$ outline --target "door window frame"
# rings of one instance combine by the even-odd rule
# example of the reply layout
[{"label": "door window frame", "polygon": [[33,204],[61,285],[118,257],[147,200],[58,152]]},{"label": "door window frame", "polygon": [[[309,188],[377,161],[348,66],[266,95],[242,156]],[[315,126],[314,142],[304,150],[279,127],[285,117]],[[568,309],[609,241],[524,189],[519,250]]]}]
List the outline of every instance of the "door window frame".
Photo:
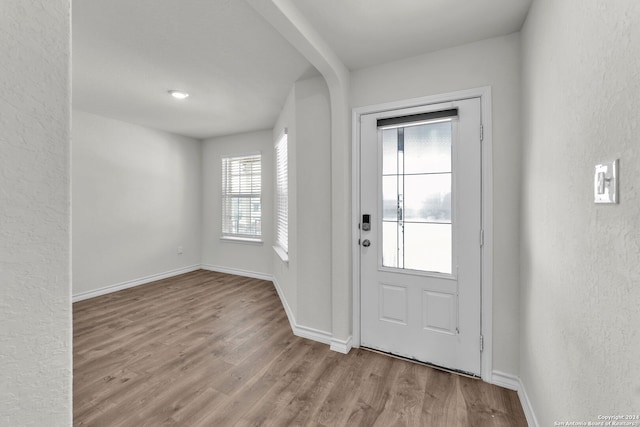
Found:
[{"label": "door window frame", "polygon": [[360,107],[352,109],[352,213],[352,242],[353,318],[352,347],[360,347],[361,339],[361,312],[360,308],[361,298],[360,259],[361,249],[359,244],[360,234],[359,226],[361,221],[360,194],[361,115],[389,112],[402,109],[456,101],[472,98],[480,98],[481,106],[481,120],[482,128],[477,131],[482,132],[481,163],[481,218],[482,236],[477,236],[484,241],[481,247],[481,334],[483,338],[483,350],[481,354],[481,378],[487,382],[492,382],[492,340],[493,250],[493,200],[491,94],[491,88],[487,86],[466,90]]}]

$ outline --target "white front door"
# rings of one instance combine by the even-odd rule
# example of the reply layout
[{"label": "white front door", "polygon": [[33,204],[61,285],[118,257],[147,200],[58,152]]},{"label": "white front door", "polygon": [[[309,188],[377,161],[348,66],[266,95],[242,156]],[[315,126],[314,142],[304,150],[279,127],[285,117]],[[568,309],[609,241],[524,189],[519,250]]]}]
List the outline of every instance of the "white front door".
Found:
[{"label": "white front door", "polygon": [[361,345],[367,347],[479,376],[481,361],[481,132],[480,97],[453,102],[361,115],[360,237],[361,263]]}]

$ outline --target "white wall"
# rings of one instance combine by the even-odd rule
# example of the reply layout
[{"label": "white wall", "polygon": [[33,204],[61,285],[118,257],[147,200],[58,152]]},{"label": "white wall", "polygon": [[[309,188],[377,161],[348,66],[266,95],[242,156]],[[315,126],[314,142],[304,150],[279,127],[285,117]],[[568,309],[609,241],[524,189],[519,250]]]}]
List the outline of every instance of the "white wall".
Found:
[{"label": "white wall", "polygon": [[[640,405],[640,137],[640,3],[635,0],[604,2],[592,0],[535,0],[523,30],[523,73],[524,127],[521,275],[521,376],[541,426],[553,425],[554,421],[597,421],[597,415],[639,414]],[[594,205],[593,200],[593,174],[596,163],[620,157],[620,205]]]},{"label": "white wall", "polygon": [[331,268],[331,142],[330,138],[331,126],[328,87],[321,76],[296,82],[290,93],[284,108],[273,131],[273,137],[275,141],[284,128],[288,128],[289,187],[289,262],[283,262],[277,254],[273,253],[274,275],[298,327],[311,329],[323,334],[323,340],[332,335]]},{"label": "white wall", "polygon": [[0,424],[8,426],[71,426],[71,356],[72,352],[71,331],[69,146],[70,90],[69,68],[70,50],[70,2],[66,0],[3,0],[0,16],[0,143],[0,367]]},{"label": "white wall", "polygon": [[[271,130],[261,131],[209,139],[203,142],[203,193],[202,263],[209,268],[238,270],[245,273],[255,273],[259,275],[270,276],[272,271],[273,217],[273,171],[274,165],[273,154],[274,146]],[[225,240],[221,240],[221,201],[222,181],[221,158],[227,155],[243,155],[260,151],[262,155],[262,244]]]},{"label": "white wall", "polygon": [[[72,130],[73,234],[73,294],[77,295],[122,283],[200,264],[201,260],[201,141],[79,111],[74,109]],[[179,246],[183,248],[183,254],[176,253]]]},{"label": "white wall", "polygon": [[296,120],[296,132],[297,192],[297,248],[299,264],[297,321],[301,325],[331,333],[332,329],[331,306],[331,141],[329,94],[324,78],[318,77],[297,82],[295,86]]},{"label": "white wall", "polygon": [[518,375],[518,351],[519,315],[518,311],[519,295],[519,222],[520,162],[521,149],[520,136],[520,78],[519,34],[499,37],[352,72],[352,108],[491,85],[492,95],[493,142],[494,254],[493,277],[493,369],[513,375]]}]

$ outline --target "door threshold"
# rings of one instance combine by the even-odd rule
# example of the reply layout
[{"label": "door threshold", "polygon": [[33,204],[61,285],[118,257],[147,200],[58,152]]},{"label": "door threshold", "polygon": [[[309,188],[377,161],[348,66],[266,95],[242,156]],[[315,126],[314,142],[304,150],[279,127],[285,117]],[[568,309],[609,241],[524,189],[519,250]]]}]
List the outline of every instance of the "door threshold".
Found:
[{"label": "door threshold", "polygon": [[369,351],[386,356],[409,362],[428,367],[445,372],[458,375],[469,378],[477,380],[481,380],[480,376],[468,372],[444,367],[434,364],[407,357],[401,356],[388,352],[383,351],[368,347],[363,346],[359,347],[364,350]]}]

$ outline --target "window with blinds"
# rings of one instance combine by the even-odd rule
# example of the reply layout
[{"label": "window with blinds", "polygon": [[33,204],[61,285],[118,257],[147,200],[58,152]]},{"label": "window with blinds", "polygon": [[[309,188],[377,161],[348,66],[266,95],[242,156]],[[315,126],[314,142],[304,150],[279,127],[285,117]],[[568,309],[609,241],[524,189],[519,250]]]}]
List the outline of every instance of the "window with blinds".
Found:
[{"label": "window with blinds", "polygon": [[241,156],[227,157],[222,157],[222,237],[252,240],[259,240],[261,236],[261,153]]},{"label": "window with blinds", "polygon": [[283,260],[287,260],[288,246],[288,161],[287,134],[285,129],[284,134],[276,144],[275,148],[276,168],[276,196],[275,201],[276,215],[275,219],[276,223],[276,244],[275,248]]}]

